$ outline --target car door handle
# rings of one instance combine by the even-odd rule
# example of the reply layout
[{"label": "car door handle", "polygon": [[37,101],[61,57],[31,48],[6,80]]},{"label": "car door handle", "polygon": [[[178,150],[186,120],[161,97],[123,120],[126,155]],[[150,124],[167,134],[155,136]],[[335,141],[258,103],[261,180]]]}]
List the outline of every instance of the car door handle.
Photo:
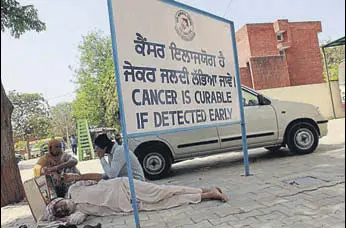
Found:
[{"label": "car door handle", "polygon": [[287,112],[284,110],[280,112],[283,114],[285,114]]}]

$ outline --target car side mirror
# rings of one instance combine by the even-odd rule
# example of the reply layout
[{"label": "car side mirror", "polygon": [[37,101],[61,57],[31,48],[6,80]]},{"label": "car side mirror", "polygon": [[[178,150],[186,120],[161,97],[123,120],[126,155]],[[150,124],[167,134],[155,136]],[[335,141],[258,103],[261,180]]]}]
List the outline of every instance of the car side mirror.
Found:
[{"label": "car side mirror", "polygon": [[260,105],[270,105],[271,102],[267,99],[261,94],[258,94],[258,100]]}]

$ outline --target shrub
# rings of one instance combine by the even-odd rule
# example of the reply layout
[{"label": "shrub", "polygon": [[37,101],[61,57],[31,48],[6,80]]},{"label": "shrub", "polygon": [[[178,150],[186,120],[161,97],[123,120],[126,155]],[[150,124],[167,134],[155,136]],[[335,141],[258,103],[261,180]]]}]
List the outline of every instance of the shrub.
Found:
[{"label": "shrub", "polygon": [[24,141],[19,141],[17,142],[16,142],[14,146],[15,150],[16,151],[25,150],[26,148],[26,142]]}]

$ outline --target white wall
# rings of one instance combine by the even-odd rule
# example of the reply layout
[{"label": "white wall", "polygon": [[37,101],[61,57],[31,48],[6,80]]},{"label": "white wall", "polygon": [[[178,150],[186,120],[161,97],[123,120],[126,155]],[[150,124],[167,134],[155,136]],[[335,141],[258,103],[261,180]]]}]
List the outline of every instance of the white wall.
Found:
[{"label": "white wall", "polygon": [[[302,102],[309,103],[315,105],[319,107],[321,112],[326,119],[333,119],[333,111],[330,92],[328,83],[323,83],[321,84],[314,84],[308,85],[287,87],[261,90],[259,92],[268,97],[277,99],[281,100]],[[337,81],[331,82],[332,94],[335,108],[336,118],[341,118],[345,117],[345,110],[342,106],[339,86]]]}]

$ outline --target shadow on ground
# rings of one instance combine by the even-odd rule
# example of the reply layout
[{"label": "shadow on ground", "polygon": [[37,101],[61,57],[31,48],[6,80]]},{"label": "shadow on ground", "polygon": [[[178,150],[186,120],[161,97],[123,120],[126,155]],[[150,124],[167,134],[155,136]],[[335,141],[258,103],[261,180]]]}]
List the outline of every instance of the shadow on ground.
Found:
[{"label": "shadow on ground", "polygon": [[20,227],[21,225],[25,225],[28,227],[26,228],[31,228],[31,227],[35,228],[38,226],[36,226],[32,216],[19,216],[21,217],[17,217],[14,219],[9,221],[2,224],[1,227],[5,228],[8,227]]},{"label": "shadow on ground", "polygon": [[[30,211],[30,209],[27,202],[23,201],[16,204],[12,204],[1,208],[1,227],[19,227],[22,225],[27,225],[28,228],[35,227],[36,227],[34,220]],[[10,216],[5,216],[8,215]]]},{"label": "shadow on ground", "polygon": [[[169,177],[179,176],[186,174],[197,173],[202,170],[206,170],[211,169],[216,170],[225,168],[229,167],[244,166],[244,158],[242,152],[230,152],[219,155],[215,155],[206,157],[192,159],[187,161],[179,162],[173,165]],[[269,161],[275,159],[285,158],[289,159],[291,157],[300,156],[298,155],[290,155],[288,148],[283,148],[279,150],[274,152],[268,151],[264,149],[259,149],[249,150],[249,164],[253,164],[257,162],[264,162]],[[326,154],[331,151],[345,148],[345,142],[340,144],[320,144],[318,148],[312,153]],[[299,155],[302,156],[309,156],[309,154],[305,155]]]},{"label": "shadow on ground", "polygon": [[317,148],[315,152],[322,153],[328,153],[329,151],[336,150],[340,149],[345,148],[345,143],[342,143],[338,144],[320,144],[318,148]]}]

